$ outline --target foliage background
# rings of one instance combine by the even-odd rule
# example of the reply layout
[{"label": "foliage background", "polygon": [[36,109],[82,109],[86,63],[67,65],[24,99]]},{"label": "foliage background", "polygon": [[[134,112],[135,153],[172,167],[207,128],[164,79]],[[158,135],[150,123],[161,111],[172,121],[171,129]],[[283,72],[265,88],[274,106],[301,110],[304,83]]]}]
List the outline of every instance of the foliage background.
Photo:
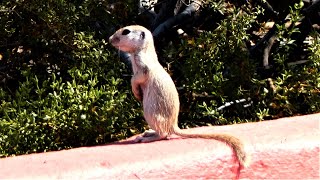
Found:
[{"label": "foliage background", "polygon": [[[147,26],[147,22],[138,10],[136,1],[132,0],[119,1],[89,0],[28,0],[17,0],[13,1],[1,1],[0,6],[0,34],[1,38],[0,43],[0,157],[11,155],[55,150],[83,146],[97,145],[125,138],[142,131],[147,127],[143,120],[140,105],[132,96],[130,85],[130,67],[122,61],[117,51],[107,43],[107,39],[118,28],[132,24],[141,24]],[[272,119],[280,117],[320,112],[320,40],[318,31],[314,30],[307,36],[313,41],[304,47],[307,51],[300,55],[307,59],[306,63],[289,65],[293,61],[290,55],[296,49],[295,41],[292,39],[299,29],[295,26],[287,27],[283,24],[278,24],[277,43],[271,51],[272,69],[266,70],[261,68],[261,57],[250,54],[250,43],[256,43],[260,37],[253,34],[257,31],[263,31],[262,24],[266,19],[262,7],[222,1],[208,1],[204,7],[205,21],[201,25],[191,22],[185,23],[178,27],[192,27],[187,36],[176,36],[175,32],[176,28],[157,38],[156,43],[159,60],[171,75],[177,86],[181,100],[180,126],[184,128],[199,125],[213,124],[213,125]],[[300,4],[291,7],[289,18],[293,24],[302,18]],[[243,103],[234,103],[242,99]]]}]

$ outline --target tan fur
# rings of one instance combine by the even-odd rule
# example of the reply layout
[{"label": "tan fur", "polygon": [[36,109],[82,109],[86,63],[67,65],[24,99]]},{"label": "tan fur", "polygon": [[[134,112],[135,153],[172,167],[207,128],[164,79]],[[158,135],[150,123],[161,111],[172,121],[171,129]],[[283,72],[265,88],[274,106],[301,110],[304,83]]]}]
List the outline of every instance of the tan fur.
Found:
[{"label": "tan fur", "polygon": [[178,93],[174,83],[170,76],[159,63],[157,57],[154,46],[153,39],[151,32],[142,26],[133,25],[122,28],[115,32],[109,39],[110,43],[115,47],[122,51],[130,53],[132,62],[133,76],[131,80],[132,90],[135,97],[143,102],[143,106],[144,116],[148,124],[152,129],[153,131],[145,132],[143,136],[136,139],[136,141],[143,142],[150,142],[165,139],[172,134],[175,134],[183,137],[213,139],[224,142],[232,148],[235,155],[240,164],[240,168],[248,165],[248,159],[244,150],[242,142],[236,137],[226,134],[198,134],[183,132],[178,126],[179,100]]}]

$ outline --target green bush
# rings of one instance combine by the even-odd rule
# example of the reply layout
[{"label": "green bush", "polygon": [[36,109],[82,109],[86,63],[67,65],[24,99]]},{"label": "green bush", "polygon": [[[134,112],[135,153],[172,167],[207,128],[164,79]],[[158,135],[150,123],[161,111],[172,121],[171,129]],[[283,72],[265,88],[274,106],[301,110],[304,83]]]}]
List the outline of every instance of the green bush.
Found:
[{"label": "green bush", "polygon": [[[0,22],[3,28],[0,32],[2,38],[0,52],[1,57],[0,66],[3,70],[0,74],[0,80],[5,83],[0,84],[0,157],[9,155],[30,153],[101,144],[125,138],[143,130],[145,124],[142,120],[141,110],[131,94],[130,77],[123,76],[130,73],[120,60],[116,52],[105,40],[115,29],[114,25],[120,22],[108,13],[104,1],[19,1],[7,1],[0,4],[2,16]],[[104,32],[100,26],[106,26]]]},{"label": "green bush", "polygon": [[[247,32],[256,19],[261,12],[259,9],[253,10],[251,14],[245,13],[238,8],[234,8],[228,11],[226,7],[219,7],[225,10],[221,13],[226,14],[226,18],[221,21],[215,30],[201,33],[197,38],[188,38],[182,41],[179,46],[173,45],[168,48],[166,53],[170,53],[174,66],[179,66],[182,70],[183,77],[180,77],[179,85],[183,90],[188,98],[182,97],[183,104],[187,104],[189,107],[181,107],[187,111],[181,115],[185,117],[182,119],[204,119],[206,123],[213,124],[225,124],[239,121],[242,122],[252,117],[250,110],[246,109],[240,104],[230,110],[226,110],[222,112],[215,110],[220,106],[228,102],[244,98],[246,99],[251,97],[250,90],[252,86],[251,80],[254,76],[256,69],[258,63],[249,57],[249,53],[246,47],[246,41],[250,40],[250,36]],[[215,3],[210,6],[217,8]],[[194,121],[191,123],[198,123]]]},{"label": "green bush", "polygon": [[113,78],[110,73],[105,76],[109,76],[108,83],[100,84],[97,76],[91,68],[84,71],[74,68],[69,71],[72,81],[63,82],[62,78],[56,78],[54,74],[49,78],[40,83],[36,75],[32,74],[29,70],[22,71],[23,75],[26,79],[24,82],[20,82],[18,89],[12,96],[0,88],[0,96],[1,100],[0,109],[0,132],[1,136],[0,141],[0,151],[2,155],[27,153],[81,146],[99,144],[125,137],[131,134],[129,125],[126,121],[132,111],[123,108],[129,106],[126,93],[118,91],[121,80]]},{"label": "green bush", "polygon": [[[133,135],[140,127],[139,131],[144,126],[143,121],[134,122],[129,120],[133,120],[141,116],[140,110],[131,95],[129,84],[123,81],[121,77],[122,69],[124,69],[123,64],[114,61],[115,57],[112,56],[104,57],[109,52],[96,52],[94,50],[87,55],[94,65],[88,68],[84,60],[80,65],[68,70],[68,76],[64,77],[57,77],[55,73],[48,74],[47,79],[40,80],[36,74],[32,72],[32,68],[27,67],[25,70],[21,70],[22,76],[17,89],[13,92],[8,89],[0,87],[0,151],[3,157],[10,154],[19,154],[62,149],[66,148],[99,144],[121,139]],[[98,56],[96,53],[102,53]]]},{"label": "green bush", "polygon": [[[260,60],[249,55],[249,51],[246,43],[253,38],[249,30],[258,21],[257,17],[263,13],[259,7],[247,9],[246,5],[242,9],[234,7],[230,9],[224,7],[222,13],[226,16],[219,24],[218,28],[212,31],[205,31],[196,38],[192,37],[188,37],[183,39],[180,44],[173,44],[165,49],[163,54],[170,54],[167,58],[170,63],[171,69],[181,69],[183,75],[177,76],[177,85],[180,90],[182,105],[181,121],[183,122],[183,126],[210,124],[226,124],[277,118],[287,116],[320,112],[319,65],[320,60],[319,55],[319,34],[315,32],[309,36],[313,37],[313,42],[309,46],[309,58],[307,64],[292,65],[288,65],[289,55],[295,46],[294,42],[291,38],[292,34],[297,32],[297,28],[294,26],[287,28],[283,25],[278,25],[277,40],[280,45],[273,52],[270,58],[274,61],[274,66],[272,70],[272,74],[266,78],[262,73]],[[301,8],[295,5],[296,9],[291,10],[290,20],[293,24],[298,21],[301,16],[299,12]],[[218,8],[219,4],[212,2],[211,7]]]},{"label": "green bush", "polygon": [[[270,87],[270,82],[267,80],[261,80],[253,79],[254,85],[256,89],[255,93],[259,94],[257,110],[257,118],[262,119],[269,116],[275,118],[300,114],[307,114],[317,112],[319,112],[320,108],[320,47],[319,45],[320,41],[319,34],[316,33],[312,35],[314,39],[313,43],[309,46],[310,54],[307,64],[301,65],[282,66],[278,69],[277,76],[272,77],[273,87]],[[281,55],[275,55],[279,57]]]}]

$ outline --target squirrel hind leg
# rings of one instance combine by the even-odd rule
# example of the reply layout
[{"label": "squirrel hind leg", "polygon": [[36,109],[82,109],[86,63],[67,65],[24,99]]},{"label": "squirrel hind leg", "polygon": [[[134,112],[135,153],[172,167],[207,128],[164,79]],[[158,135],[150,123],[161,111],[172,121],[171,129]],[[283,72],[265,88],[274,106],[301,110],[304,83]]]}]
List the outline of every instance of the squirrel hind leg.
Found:
[{"label": "squirrel hind leg", "polygon": [[149,137],[158,135],[156,131],[152,129],[149,129],[145,131],[142,135],[144,137]]},{"label": "squirrel hind leg", "polygon": [[143,136],[139,136],[133,141],[137,143],[139,142],[144,143],[146,143],[155,141],[164,140],[162,139],[167,139],[167,135],[161,135],[155,131],[151,129],[150,129],[146,131],[141,135]]}]

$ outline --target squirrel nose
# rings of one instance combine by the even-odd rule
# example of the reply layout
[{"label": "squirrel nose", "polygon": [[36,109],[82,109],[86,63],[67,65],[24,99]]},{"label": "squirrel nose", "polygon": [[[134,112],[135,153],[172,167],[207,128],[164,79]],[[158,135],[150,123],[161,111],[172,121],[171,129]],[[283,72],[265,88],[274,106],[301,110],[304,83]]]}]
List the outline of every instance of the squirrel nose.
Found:
[{"label": "squirrel nose", "polygon": [[111,43],[113,36],[113,35],[109,37],[109,42]]},{"label": "squirrel nose", "polygon": [[118,43],[120,41],[119,37],[114,36],[116,37],[114,37],[113,34],[110,38],[109,36],[109,41],[111,44]]}]

